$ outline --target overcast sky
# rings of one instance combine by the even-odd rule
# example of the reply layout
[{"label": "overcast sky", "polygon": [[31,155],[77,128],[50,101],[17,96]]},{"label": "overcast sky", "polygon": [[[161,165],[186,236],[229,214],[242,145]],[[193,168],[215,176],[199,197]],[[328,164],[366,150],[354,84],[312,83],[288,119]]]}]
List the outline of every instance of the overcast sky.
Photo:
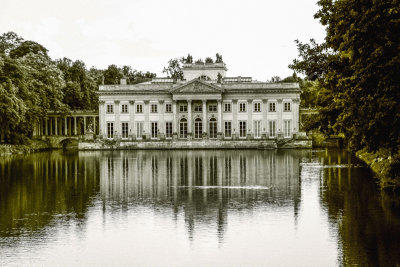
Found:
[{"label": "overcast sky", "polygon": [[14,31],[26,40],[33,40],[45,46],[53,59],[63,57],[82,60],[90,67],[104,68],[111,64],[129,65],[138,70],[154,72],[163,77],[162,70],[170,58],[180,57],[191,53],[194,59],[210,56],[214,59],[216,53],[221,53],[228,69],[228,76],[251,76],[256,79],[264,81],[275,75],[285,77],[293,74],[288,66],[297,55],[297,51],[294,40],[308,41],[311,37],[321,42],[324,37],[324,28],[312,16],[318,9],[317,0],[248,0],[244,1],[226,0],[204,0],[200,1],[186,0],[116,0],[112,1],[100,0],[70,0],[66,1],[46,0],[0,0],[0,34],[9,31]]}]

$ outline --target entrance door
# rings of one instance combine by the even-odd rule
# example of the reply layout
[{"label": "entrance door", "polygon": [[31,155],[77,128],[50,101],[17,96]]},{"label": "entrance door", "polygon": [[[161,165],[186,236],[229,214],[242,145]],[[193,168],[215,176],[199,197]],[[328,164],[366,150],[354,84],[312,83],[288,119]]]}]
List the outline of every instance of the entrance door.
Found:
[{"label": "entrance door", "polygon": [[182,138],[187,138],[187,121],[184,117],[183,120],[182,118],[179,125],[180,127],[180,132],[179,130],[180,134],[179,137]]},{"label": "entrance door", "polygon": [[209,137],[212,138],[217,138],[217,122],[215,118],[211,118],[209,124]]},{"label": "entrance door", "polygon": [[194,138],[197,139],[201,139],[202,137],[202,120],[199,118],[198,117],[195,121],[194,125],[195,127],[195,133]]}]

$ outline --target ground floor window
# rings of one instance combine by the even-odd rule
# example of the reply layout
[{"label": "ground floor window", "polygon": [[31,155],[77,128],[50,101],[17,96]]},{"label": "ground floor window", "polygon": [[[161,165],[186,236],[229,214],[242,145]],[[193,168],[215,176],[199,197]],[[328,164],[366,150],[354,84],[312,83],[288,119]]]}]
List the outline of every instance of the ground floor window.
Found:
[{"label": "ground floor window", "polygon": [[261,138],[261,122],[260,120],[256,120],[254,121],[253,121],[254,137],[257,138]]},{"label": "ground floor window", "polygon": [[122,122],[121,126],[122,130],[122,138],[128,138],[128,123],[126,122]]},{"label": "ground floor window", "polygon": [[239,121],[239,136],[242,137],[246,137],[247,131],[247,125],[246,121]]},{"label": "ground floor window", "polygon": [[194,126],[195,126],[194,137],[196,139],[201,139],[202,137],[202,120],[199,118],[198,117],[195,121]]},{"label": "ground floor window", "polygon": [[230,138],[232,135],[232,130],[231,132],[232,126],[232,122],[230,121],[225,121],[224,124],[224,129],[225,137]]},{"label": "ground floor window", "polygon": [[209,124],[209,138],[217,138],[217,122],[215,118],[211,118]]},{"label": "ground floor window", "polygon": [[291,137],[291,120],[284,120],[284,137]]},{"label": "ground floor window", "polygon": [[136,134],[137,138],[140,138],[138,139],[142,138],[143,134],[143,122],[136,122]]},{"label": "ground floor window", "polygon": [[158,136],[158,123],[156,122],[151,122],[151,138],[157,138]]},{"label": "ground floor window", "polygon": [[108,122],[107,125],[107,138],[113,138],[114,136],[114,123],[112,122]]},{"label": "ground floor window", "polygon": [[172,122],[166,122],[166,126],[165,124],[166,128],[164,129],[166,129],[165,136],[166,134],[166,138],[172,138]]},{"label": "ground floor window", "polygon": [[179,126],[180,126],[179,133],[180,133],[179,137],[182,138],[187,138],[187,120],[183,118],[184,119],[181,119]]},{"label": "ground floor window", "polygon": [[274,120],[270,120],[269,123],[269,136],[272,137],[276,137],[276,121]]}]

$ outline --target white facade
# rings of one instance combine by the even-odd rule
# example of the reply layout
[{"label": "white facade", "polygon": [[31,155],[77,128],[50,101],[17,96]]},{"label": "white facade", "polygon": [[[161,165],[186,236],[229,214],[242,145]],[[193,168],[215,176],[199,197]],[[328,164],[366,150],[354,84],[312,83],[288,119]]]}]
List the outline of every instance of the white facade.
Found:
[{"label": "white facade", "polygon": [[183,71],[185,80],[176,82],[171,79],[155,79],[151,82],[132,85],[102,85],[99,89],[99,133],[102,138],[128,140],[165,140],[172,139],[176,140],[231,139],[235,140],[246,139],[261,139],[292,138],[299,130],[299,119],[300,89],[298,83],[269,83],[254,81],[248,77],[225,77],[226,71],[225,63],[215,63],[213,64],[185,64]]}]

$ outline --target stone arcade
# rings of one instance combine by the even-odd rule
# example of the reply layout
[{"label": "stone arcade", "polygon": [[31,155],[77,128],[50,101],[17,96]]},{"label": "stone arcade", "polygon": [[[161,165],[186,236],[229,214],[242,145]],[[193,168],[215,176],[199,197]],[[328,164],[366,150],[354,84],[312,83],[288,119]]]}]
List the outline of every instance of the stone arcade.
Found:
[{"label": "stone arcade", "polygon": [[269,83],[256,81],[249,77],[226,77],[227,69],[225,63],[195,63],[183,65],[183,81],[175,81],[169,78],[154,78],[152,81],[128,86],[123,78],[120,85],[101,85],[99,89],[99,133],[101,139],[105,139],[136,142],[170,140],[193,142],[203,140],[274,140],[295,139],[299,133],[299,116],[300,90],[298,83]]}]

